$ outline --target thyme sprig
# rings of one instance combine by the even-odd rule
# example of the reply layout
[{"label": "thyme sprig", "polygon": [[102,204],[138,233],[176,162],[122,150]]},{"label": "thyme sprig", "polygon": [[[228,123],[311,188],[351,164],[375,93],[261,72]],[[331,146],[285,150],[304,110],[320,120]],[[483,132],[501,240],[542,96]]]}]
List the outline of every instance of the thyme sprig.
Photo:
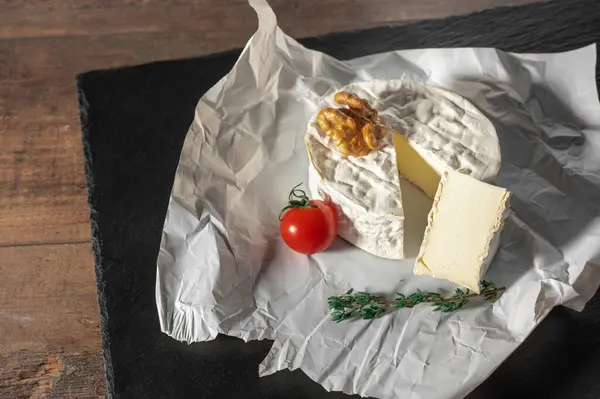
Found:
[{"label": "thyme sprig", "polygon": [[356,292],[352,289],[342,294],[328,298],[328,304],[331,311],[331,319],[335,322],[356,318],[368,320],[376,318],[393,309],[412,308],[421,303],[431,303],[434,311],[439,311],[443,313],[450,313],[462,308],[474,298],[481,297],[488,301],[493,302],[505,291],[506,287],[496,287],[491,281],[481,280],[480,285],[480,293],[478,294],[467,289],[457,288],[452,296],[444,297],[439,293],[419,289],[415,292],[409,295],[398,293],[394,300],[389,300],[384,297],[366,292]]}]

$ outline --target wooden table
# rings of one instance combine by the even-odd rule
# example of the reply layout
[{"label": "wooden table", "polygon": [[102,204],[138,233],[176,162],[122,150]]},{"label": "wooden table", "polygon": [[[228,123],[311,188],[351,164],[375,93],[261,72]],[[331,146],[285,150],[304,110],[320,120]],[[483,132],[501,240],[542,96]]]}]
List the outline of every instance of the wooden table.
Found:
[{"label": "wooden table", "polygon": [[[5,398],[93,398],[106,396],[100,344],[100,334],[78,114],[74,78],[77,72],[169,59],[196,56],[243,46],[256,28],[256,18],[246,0],[0,0],[0,397]],[[436,18],[504,5],[531,3],[539,0],[342,0],[271,0],[281,27],[295,38],[430,18]]]}]

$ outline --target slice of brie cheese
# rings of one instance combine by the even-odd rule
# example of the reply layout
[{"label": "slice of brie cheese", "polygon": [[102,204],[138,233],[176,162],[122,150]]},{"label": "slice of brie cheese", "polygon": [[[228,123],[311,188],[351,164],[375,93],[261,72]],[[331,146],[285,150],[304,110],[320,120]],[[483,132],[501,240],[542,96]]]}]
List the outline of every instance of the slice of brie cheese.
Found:
[{"label": "slice of brie cheese", "polygon": [[414,274],[431,276],[448,280],[466,287],[477,293],[480,292],[479,282],[487,270],[499,246],[500,234],[509,211],[510,192],[505,189],[485,183],[459,172],[445,172],[442,177],[435,196],[433,206],[428,217],[428,223],[420,251],[415,263]]},{"label": "slice of brie cheese", "polygon": [[[489,120],[464,98],[442,89],[405,80],[375,81],[354,83],[339,89],[319,101],[317,111],[327,107],[341,108],[334,100],[335,92],[347,91],[367,101],[378,113],[389,133],[379,149],[361,157],[345,156],[340,153],[336,145],[316,124],[316,113],[309,123],[305,139],[309,160],[309,191],[313,198],[330,198],[336,206],[338,217],[338,234],[354,245],[377,256],[393,259],[415,256],[426,225],[425,215],[405,209],[402,202],[410,190],[401,190],[399,174],[433,198],[442,174],[447,171],[460,169],[479,180],[492,181],[496,176],[500,163],[500,151],[495,129]],[[409,218],[422,218],[424,223],[410,223]],[[416,245],[406,245],[404,236],[410,236],[410,243],[417,241]]]}]

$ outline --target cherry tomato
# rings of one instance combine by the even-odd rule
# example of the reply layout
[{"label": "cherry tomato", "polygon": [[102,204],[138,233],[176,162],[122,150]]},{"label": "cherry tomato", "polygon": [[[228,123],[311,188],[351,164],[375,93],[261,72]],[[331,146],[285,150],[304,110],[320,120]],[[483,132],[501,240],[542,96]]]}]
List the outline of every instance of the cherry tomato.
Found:
[{"label": "cherry tomato", "polygon": [[303,254],[312,254],[323,251],[329,247],[337,235],[337,220],[334,206],[331,202],[319,200],[308,200],[304,192],[296,188],[291,192],[302,193],[295,196],[301,200],[290,200],[290,205],[285,208],[281,217],[280,228],[281,235],[284,241],[292,249]]}]

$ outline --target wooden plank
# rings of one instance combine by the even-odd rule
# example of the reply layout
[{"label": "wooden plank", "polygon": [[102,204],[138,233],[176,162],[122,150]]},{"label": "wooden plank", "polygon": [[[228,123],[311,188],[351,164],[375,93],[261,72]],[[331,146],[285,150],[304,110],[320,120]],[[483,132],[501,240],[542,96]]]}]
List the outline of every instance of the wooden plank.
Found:
[{"label": "wooden plank", "polygon": [[40,243],[80,242],[90,240],[89,220],[85,190],[83,161],[74,77],[77,72],[93,69],[145,62],[150,60],[190,56],[196,52],[200,38],[189,37],[142,35],[131,37],[120,35],[98,40],[92,37],[78,38],[25,39],[0,42],[0,52],[7,61],[0,63],[0,246]]},{"label": "wooden plank", "polygon": [[39,350],[35,351],[26,350],[7,354],[0,353],[0,398],[30,398],[34,399],[47,398],[95,398],[106,398],[105,380],[102,372],[103,366],[101,354],[97,351],[72,352]]},{"label": "wooden plank", "polygon": [[100,348],[99,327],[99,318],[91,244],[81,244],[8,247],[0,248],[0,339],[0,353],[10,353],[20,350],[39,350],[51,348],[69,348],[73,351],[96,351]]},{"label": "wooden plank", "polygon": [[30,120],[17,118],[0,120],[0,247],[14,244],[60,242],[86,242],[90,240],[89,213],[86,203],[81,142],[77,124],[73,121],[65,124],[48,122],[44,123],[44,118],[34,117]]},{"label": "wooden plank", "polygon": [[104,370],[100,347],[99,318],[91,246],[85,244],[24,246],[0,248],[0,344],[0,398],[93,398],[106,397]]},{"label": "wooden plank", "polygon": [[[199,1],[170,0],[158,2],[134,1],[65,1],[48,1],[17,2],[0,16],[0,37],[23,37],[99,35],[109,35],[125,33],[159,33],[178,32],[195,33],[218,32],[222,38],[232,34],[235,38],[243,31],[247,37],[255,28],[256,23],[254,15],[246,0],[230,0],[226,2],[217,0]],[[362,28],[429,18],[439,18],[505,5],[532,3],[541,0],[413,0],[409,1],[385,0],[306,0],[302,1],[270,0],[283,30],[295,37],[311,36],[329,32]]]}]

